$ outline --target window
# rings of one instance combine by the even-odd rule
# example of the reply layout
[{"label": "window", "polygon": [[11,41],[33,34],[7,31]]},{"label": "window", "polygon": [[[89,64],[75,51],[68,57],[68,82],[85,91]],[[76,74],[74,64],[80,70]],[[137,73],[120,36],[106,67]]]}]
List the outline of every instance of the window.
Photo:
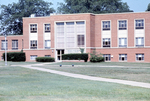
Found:
[{"label": "window", "polygon": [[127,54],[119,54],[119,61],[127,61]]},{"label": "window", "polygon": [[18,40],[12,40],[12,50],[18,50]]},{"label": "window", "polygon": [[37,33],[37,24],[31,24],[30,27],[30,32],[33,33]]},{"label": "window", "polygon": [[1,43],[1,50],[5,50],[5,46],[7,51],[8,48],[8,43],[7,39],[5,44],[5,40],[2,40]]},{"label": "window", "polygon": [[78,47],[84,47],[84,35],[77,35],[78,40],[77,38],[78,43]]},{"label": "window", "polygon": [[36,60],[37,56],[38,55],[31,55],[30,58],[30,60]]},{"label": "window", "polygon": [[51,55],[45,55],[45,57],[51,57]]},{"label": "window", "polygon": [[30,43],[30,49],[37,49],[37,40],[31,40]]},{"label": "window", "polygon": [[136,26],[135,30],[136,29],[144,29],[144,20],[135,20]]},{"label": "window", "polygon": [[119,47],[127,47],[127,38],[119,38]]},{"label": "window", "polygon": [[119,21],[119,30],[126,30],[127,28],[127,21],[125,20],[121,20],[123,21]]},{"label": "window", "polygon": [[144,61],[144,54],[136,54],[136,61]]},{"label": "window", "polygon": [[50,49],[50,47],[51,41],[49,40],[45,40],[45,49]]},{"label": "window", "polygon": [[111,55],[109,54],[104,54],[103,56],[105,61],[111,61]]},{"label": "window", "polygon": [[74,22],[66,22],[66,47],[75,47],[75,26]]},{"label": "window", "polygon": [[102,22],[103,24],[103,30],[110,30],[110,21],[104,21]]},{"label": "window", "polygon": [[144,45],[144,37],[136,37],[136,47],[143,47]]},{"label": "window", "polygon": [[50,32],[50,30],[51,32],[50,27],[51,29],[50,24],[45,24],[45,32]]},{"label": "window", "polygon": [[103,47],[110,47],[110,38],[103,38]]}]

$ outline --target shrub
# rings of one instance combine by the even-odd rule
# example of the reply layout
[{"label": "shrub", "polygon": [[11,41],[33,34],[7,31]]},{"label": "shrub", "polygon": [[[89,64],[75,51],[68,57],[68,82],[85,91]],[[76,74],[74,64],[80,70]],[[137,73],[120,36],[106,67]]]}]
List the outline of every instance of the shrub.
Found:
[{"label": "shrub", "polygon": [[90,62],[104,62],[104,56],[103,58],[101,52],[99,55],[94,49],[93,53],[89,54],[91,55],[90,60]]},{"label": "shrub", "polygon": [[54,62],[56,60],[54,58],[50,57],[37,57],[36,60],[38,62]]},{"label": "shrub", "polygon": [[[7,53],[7,61],[26,61],[26,56],[24,52],[11,52]],[[3,53],[3,57],[5,61],[5,53]]]},{"label": "shrub", "polygon": [[62,56],[62,60],[84,60],[86,63],[88,59],[88,54],[87,53],[79,54],[81,53],[77,53],[73,54],[63,54]]}]

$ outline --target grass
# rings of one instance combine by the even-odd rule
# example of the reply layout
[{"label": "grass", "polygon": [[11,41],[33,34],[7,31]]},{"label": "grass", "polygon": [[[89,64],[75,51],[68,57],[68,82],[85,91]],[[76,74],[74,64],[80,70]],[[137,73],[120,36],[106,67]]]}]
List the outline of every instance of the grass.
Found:
[{"label": "grass", "polygon": [[[150,83],[150,68],[148,67],[150,64],[150,63],[122,63],[104,62],[102,63],[59,63],[51,65],[46,65],[41,67],[43,68],[47,68],[55,70],[68,72],[73,73],[81,74],[86,75],[98,77],[110,78],[115,79],[128,80],[141,82]],[[73,64],[76,66],[74,67],[70,66]],[[59,67],[60,64],[62,64],[62,67]],[[118,66],[125,66],[123,67],[116,67]],[[104,67],[99,67],[101,66],[106,66]],[[108,67],[110,66],[115,66],[113,67]],[[83,66],[78,66],[81,65]],[[88,68],[87,66],[88,64]]]},{"label": "grass", "polygon": [[135,87],[123,85],[112,83],[101,82],[78,79],[62,76],[48,73],[34,70],[27,69],[20,67],[14,67],[8,66],[6,67],[1,67],[0,70],[0,101],[132,101],[136,100],[141,101],[149,101],[150,99],[150,89]]},{"label": "grass", "polygon": [[[7,61],[7,66],[16,65],[26,65],[35,64],[39,64],[43,62],[17,62]],[[3,66],[5,66],[5,61],[0,61],[0,67]]]}]

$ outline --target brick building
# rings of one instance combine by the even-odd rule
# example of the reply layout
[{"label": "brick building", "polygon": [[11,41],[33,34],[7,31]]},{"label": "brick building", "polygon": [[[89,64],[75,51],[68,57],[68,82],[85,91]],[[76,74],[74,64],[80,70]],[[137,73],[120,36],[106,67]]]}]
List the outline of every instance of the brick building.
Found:
[{"label": "brick building", "polygon": [[[7,38],[8,48],[7,52],[17,51],[21,51],[22,48],[26,54],[26,61],[34,61],[36,57],[43,57],[45,56],[50,57],[54,57],[57,61],[61,61],[61,55],[67,53],[78,53],[80,52],[79,48],[84,48],[84,52],[91,53],[95,48],[97,52],[101,52],[105,58],[105,61],[109,61],[116,62],[120,61],[133,62],[150,62],[150,12],[143,12],[141,13],[125,13],[103,14],[91,14],[87,13],[83,14],[70,14],[54,15],[43,17],[36,17],[33,15],[30,17],[23,18],[23,35],[13,36],[8,36]],[[1,43],[0,46],[1,47],[0,54],[4,53],[5,45],[4,40],[4,36],[0,36]]]}]

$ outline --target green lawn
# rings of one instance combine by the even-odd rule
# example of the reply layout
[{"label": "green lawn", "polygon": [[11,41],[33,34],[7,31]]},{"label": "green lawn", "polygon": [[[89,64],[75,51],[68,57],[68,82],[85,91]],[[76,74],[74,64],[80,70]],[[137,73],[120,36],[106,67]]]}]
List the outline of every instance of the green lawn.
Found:
[{"label": "green lawn", "polygon": [[[116,79],[128,80],[142,82],[150,83],[150,68],[150,63],[129,63],[109,62],[105,62],[101,63],[60,63],[49,65],[42,66],[42,68],[47,68],[55,70],[68,72],[73,73],[82,74],[91,76],[102,77]],[[70,66],[73,64],[75,64],[75,67]],[[62,64],[62,67],[58,66],[61,64]],[[124,66],[122,67],[117,67],[119,66]],[[105,67],[100,67],[100,66],[104,66]],[[115,67],[110,67],[110,66],[114,66]]]},{"label": "green lawn", "polygon": [[101,82],[95,81],[91,81],[79,79],[72,78],[44,72],[33,70],[27,69],[20,67],[14,67],[9,66],[5,67],[0,67],[0,101],[131,101],[135,100],[142,101],[149,101],[150,99],[150,89],[141,88],[139,87],[135,87],[123,85],[112,83]]}]

